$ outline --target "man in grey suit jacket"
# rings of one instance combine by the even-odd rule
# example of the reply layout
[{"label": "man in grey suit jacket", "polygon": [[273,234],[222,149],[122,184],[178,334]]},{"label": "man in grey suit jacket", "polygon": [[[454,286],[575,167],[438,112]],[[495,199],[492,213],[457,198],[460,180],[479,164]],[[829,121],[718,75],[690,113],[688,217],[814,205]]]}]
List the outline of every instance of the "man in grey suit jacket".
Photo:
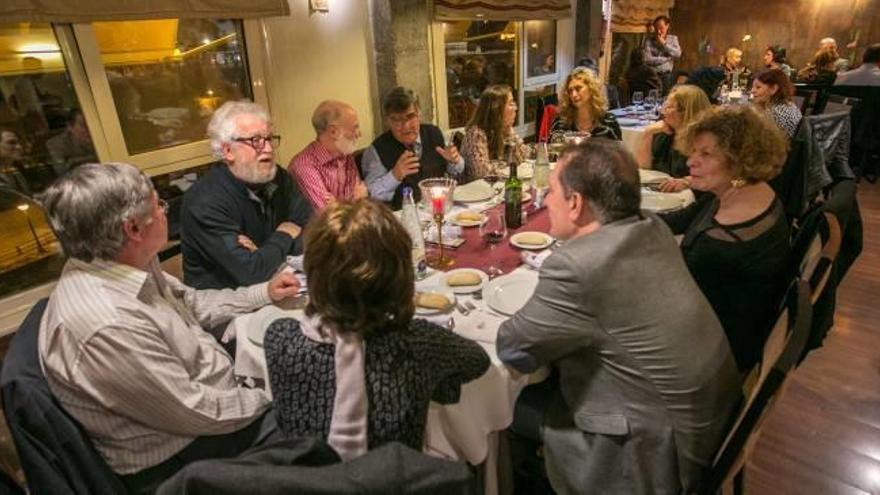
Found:
[{"label": "man in grey suit jacket", "polygon": [[566,151],[551,176],[547,204],[551,220],[551,234],[567,242],[543,263],[536,291],[526,306],[500,327],[497,344],[501,361],[522,372],[531,372],[543,365],[553,365],[559,371],[559,390],[545,413],[543,436],[548,476],[557,493],[678,493],[696,490],[702,470],[709,466],[723,436],[728,417],[739,397],[739,379],[728,343],[717,318],[688,271],[671,232],[655,215],[640,212],[640,187],[637,166],[632,156],[615,142],[594,139]]}]

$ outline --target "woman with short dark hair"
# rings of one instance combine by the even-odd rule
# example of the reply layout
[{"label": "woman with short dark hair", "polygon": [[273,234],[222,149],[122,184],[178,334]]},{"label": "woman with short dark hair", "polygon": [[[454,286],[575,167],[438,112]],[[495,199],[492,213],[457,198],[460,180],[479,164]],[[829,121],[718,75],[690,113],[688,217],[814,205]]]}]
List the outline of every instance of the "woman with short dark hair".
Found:
[{"label": "woman with short dark hair", "polygon": [[770,45],[764,53],[763,60],[766,68],[771,69],[780,69],[785,75],[785,76],[790,78],[793,70],[786,62],[786,49],[778,45]]},{"label": "woman with short dark hair", "polygon": [[286,437],[313,436],[326,440],[345,460],[388,442],[397,441],[421,451],[429,402],[457,403],[461,385],[481,376],[489,367],[489,358],[478,344],[422,319],[414,320],[414,282],[410,237],[388,207],[367,199],[354,202],[336,202],[325,208],[306,229],[304,266],[310,297],[301,322],[291,318],[279,319],[269,326],[264,339],[268,373],[280,430]]},{"label": "woman with short dark hair", "polygon": [[794,87],[786,74],[780,69],[770,69],[759,73],[756,77],[751,91],[752,101],[757,108],[767,113],[772,119],[789,137],[793,137],[801,121],[802,117],[800,110],[792,100],[794,93]]}]

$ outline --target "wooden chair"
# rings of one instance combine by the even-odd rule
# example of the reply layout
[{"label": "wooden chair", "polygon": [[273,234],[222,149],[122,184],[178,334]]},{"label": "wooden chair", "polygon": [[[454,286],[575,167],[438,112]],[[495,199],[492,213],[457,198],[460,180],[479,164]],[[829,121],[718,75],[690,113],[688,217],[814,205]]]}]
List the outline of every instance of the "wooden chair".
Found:
[{"label": "wooden chair", "polygon": [[761,362],[757,365],[747,383],[755,384],[744,391],[746,403],[737,416],[730,431],[719,449],[706,482],[700,492],[706,494],[742,494],[745,464],[754,446],[761,423],[773,406],[775,397],[784,387],[789,373],[798,363],[810,333],[811,319],[810,290],[806,281],[797,278],[790,287],[786,295],[784,307],[764,346]]}]

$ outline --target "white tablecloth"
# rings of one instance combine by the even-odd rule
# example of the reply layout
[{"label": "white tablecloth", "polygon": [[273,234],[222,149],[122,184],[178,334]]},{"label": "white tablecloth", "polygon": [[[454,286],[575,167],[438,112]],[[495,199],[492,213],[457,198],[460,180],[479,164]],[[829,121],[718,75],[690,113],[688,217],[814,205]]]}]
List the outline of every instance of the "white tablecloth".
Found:
[{"label": "white tablecloth", "polygon": [[[470,301],[479,308],[465,317],[457,308],[446,315],[426,317],[433,322],[446,324],[451,317],[455,322],[454,331],[465,337],[478,342],[486,351],[492,363],[488,371],[481,377],[463,386],[460,401],[450,405],[430,404],[425,437],[425,451],[433,455],[455,460],[465,460],[475,466],[487,460],[492,433],[506,428],[512,421],[514,404],[520,392],[528,383],[543,380],[547,373],[528,376],[516,376],[498,360],[495,339],[500,324],[507,318],[489,309],[482,300],[460,294],[456,296],[458,304]],[[263,348],[255,343],[275,319],[285,317],[301,318],[303,314],[302,310],[283,310],[275,306],[267,306],[252,314],[240,316],[232,321],[226,334],[237,335],[235,371],[237,375],[265,380],[267,389],[270,394]],[[427,287],[439,284],[441,272],[437,272],[417,283],[417,287]],[[524,265],[511,273],[523,273],[536,277],[538,272]],[[493,470],[487,469],[487,475],[494,475]]]},{"label": "white tablecloth", "polygon": [[646,126],[621,126],[623,144],[631,153],[635,153],[637,150]]}]

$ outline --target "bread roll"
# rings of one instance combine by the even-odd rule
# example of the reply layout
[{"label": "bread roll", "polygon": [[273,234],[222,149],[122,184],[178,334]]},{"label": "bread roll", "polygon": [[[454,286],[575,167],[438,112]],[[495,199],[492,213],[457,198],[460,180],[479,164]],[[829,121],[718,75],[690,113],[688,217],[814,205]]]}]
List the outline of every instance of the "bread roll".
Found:
[{"label": "bread roll", "polygon": [[464,222],[478,222],[482,220],[482,216],[480,213],[472,211],[462,211],[457,216],[457,220]]},{"label": "bread roll", "polygon": [[524,233],[516,236],[516,240],[518,243],[528,245],[542,245],[547,243],[547,237],[541,234],[537,233]]},{"label": "bread roll", "polygon": [[436,293],[416,293],[415,302],[417,306],[425,308],[442,310],[447,308],[450,304],[450,300],[444,295]]},{"label": "bread roll", "polygon": [[451,275],[446,278],[446,283],[450,286],[471,286],[480,284],[482,280],[478,274],[473,272],[459,272]]}]

